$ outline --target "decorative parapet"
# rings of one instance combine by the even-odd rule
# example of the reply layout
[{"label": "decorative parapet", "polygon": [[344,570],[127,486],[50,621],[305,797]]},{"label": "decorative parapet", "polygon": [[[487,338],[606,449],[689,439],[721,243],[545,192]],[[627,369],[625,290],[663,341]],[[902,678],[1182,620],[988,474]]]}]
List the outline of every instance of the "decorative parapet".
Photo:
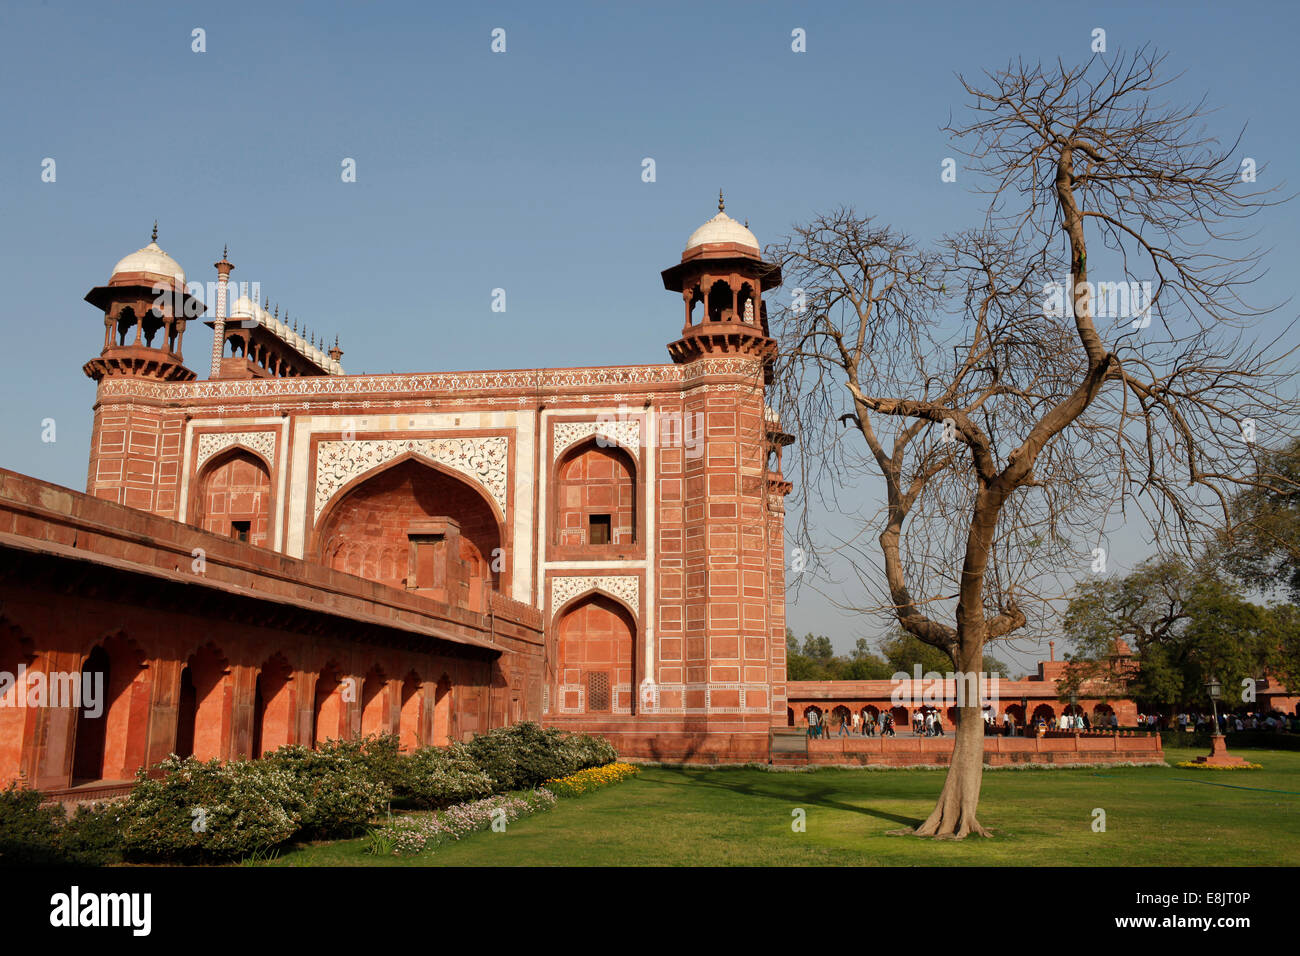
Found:
[{"label": "decorative parapet", "polygon": [[223,379],[168,383],[106,378],[99,383],[99,398],[136,397],[171,401],[264,398],[328,398],[358,396],[461,394],[469,392],[518,394],[535,394],[540,391],[602,390],[660,385],[689,384],[708,377],[731,376],[750,378],[761,373],[761,363],[751,357],[718,357],[677,365],[626,366],[555,369],[373,375],[335,375],[250,379]]}]

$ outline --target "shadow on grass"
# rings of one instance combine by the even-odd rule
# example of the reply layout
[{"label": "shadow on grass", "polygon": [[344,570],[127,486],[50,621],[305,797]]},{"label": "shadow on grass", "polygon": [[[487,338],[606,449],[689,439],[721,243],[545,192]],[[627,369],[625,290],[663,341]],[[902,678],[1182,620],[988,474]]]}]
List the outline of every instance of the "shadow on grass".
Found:
[{"label": "shadow on grass", "polygon": [[824,787],[803,789],[795,796],[788,792],[770,791],[750,784],[727,780],[722,770],[694,771],[679,767],[658,767],[658,771],[676,776],[679,780],[655,782],[676,786],[708,787],[748,796],[788,802],[793,799],[819,807],[864,815],[909,827],[917,827],[923,822],[923,818],[906,816],[844,802],[832,797],[833,789]]}]

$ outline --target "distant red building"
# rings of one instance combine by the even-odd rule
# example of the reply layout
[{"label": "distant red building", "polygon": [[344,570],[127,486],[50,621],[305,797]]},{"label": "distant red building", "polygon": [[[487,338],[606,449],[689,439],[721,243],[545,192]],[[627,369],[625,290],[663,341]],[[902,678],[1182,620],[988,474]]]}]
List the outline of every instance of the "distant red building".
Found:
[{"label": "distant red building", "polygon": [[[1054,658],[1054,641],[1051,659],[1039,662],[1037,673],[1023,680],[983,679],[976,691],[1001,728],[1004,715],[1010,713],[1015,727],[1034,726],[1041,720],[1054,726],[1062,714],[1085,713],[1093,726],[1108,724],[1113,715],[1120,727],[1136,727],[1138,710],[1122,681],[1106,682],[1099,680],[1085,682],[1079,691],[1077,705],[1063,699],[1059,684],[1069,664]],[[901,730],[907,729],[916,710],[938,710],[951,730],[957,719],[957,688],[954,680],[934,681],[923,679],[863,681],[790,681],[787,686],[787,726],[805,726],[810,712],[837,718],[870,713],[875,719],[888,710]],[[1111,673],[1124,674],[1135,666],[1131,649],[1120,639],[1112,656]],[[939,697],[942,702],[930,703],[927,696]]]}]

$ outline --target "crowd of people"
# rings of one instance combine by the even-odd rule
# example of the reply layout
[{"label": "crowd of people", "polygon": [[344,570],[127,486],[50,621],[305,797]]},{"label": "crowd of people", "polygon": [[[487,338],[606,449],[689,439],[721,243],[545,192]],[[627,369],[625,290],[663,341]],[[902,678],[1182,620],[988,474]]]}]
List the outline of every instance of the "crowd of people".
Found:
[{"label": "crowd of people", "polygon": [[[897,735],[894,715],[888,710],[877,713],[869,709],[855,715],[840,707],[828,716],[811,707],[805,714],[808,737],[821,739],[846,736],[893,737]],[[1270,710],[1219,714],[1220,732],[1225,733],[1253,730],[1300,733],[1300,714]],[[1080,709],[1057,716],[1036,713],[1030,723],[1035,732],[1054,730],[1077,732],[1116,730],[1120,727],[1117,715],[1113,712],[1096,714],[1092,719]],[[1214,721],[1210,714],[1183,711],[1173,716],[1156,713],[1138,714],[1138,727],[1146,730],[1177,729],[1189,732],[1212,732]],[[1023,734],[1025,729],[1008,709],[1000,715],[987,706],[983,714],[985,736],[1014,736]],[[931,708],[919,708],[912,713],[912,735],[929,737],[946,735],[941,711]]]},{"label": "crowd of people", "polygon": [[[1232,732],[1255,731],[1300,733],[1300,714],[1288,714],[1275,709],[1268,711],[1254,711],[1226,712],[1218,714],[1219,730],[1224,734]],[[1151,729],[1175,729],[1187,732],[1214,732],[1214,719],[1211,714],[1184,711],[1172,716],[1155,713],[1138,715],[1139,726]]]},{"label": "crowd of people", "polygon": [[[888,710],[878,714],[868,709],[860,713],[846,713],[838,710],[827,716],[814,708],[810,708],[805,715],[808,737],[818,739],[847,736],[897,737],[894,715]],[[936,709],[919,709],[912,714],[912,731],[915,736],[945,736],[942,714]]]}]

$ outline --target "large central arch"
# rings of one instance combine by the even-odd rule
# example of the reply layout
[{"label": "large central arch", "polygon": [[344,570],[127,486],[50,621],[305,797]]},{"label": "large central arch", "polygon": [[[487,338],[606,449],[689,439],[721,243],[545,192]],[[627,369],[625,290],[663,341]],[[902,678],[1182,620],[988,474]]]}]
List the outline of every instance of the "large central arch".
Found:
[{"label": "large central arch", "polygon": [[316,553],[322,563],[343,571],[403,589],[417,587],[412,535],[433,519],[451,518],[459,525],[459,558],[467,563],[471,588],[475,581],[487,581],[496,591],[508,587],[508,569],[503,518],[479,488],[456,474],[416,456],[407,456],[362,475],[336,495],[328,510],[323,514],[316,534]]}]

